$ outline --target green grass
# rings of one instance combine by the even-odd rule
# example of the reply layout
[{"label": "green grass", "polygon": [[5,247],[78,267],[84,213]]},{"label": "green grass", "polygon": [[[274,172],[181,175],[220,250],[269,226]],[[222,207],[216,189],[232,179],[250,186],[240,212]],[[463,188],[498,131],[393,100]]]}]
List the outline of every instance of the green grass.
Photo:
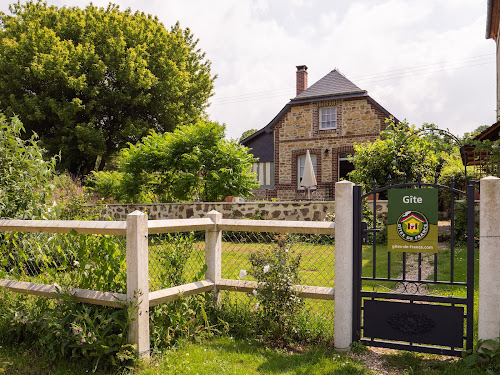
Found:
[{"label": "green grass", "polygon": [[186,344],[175,350],[169,351],[154,360],[151,364],[142,366],[148,369],[139,369],[135,374],[142,375],[165,374],[193,375],[198,374],[216,374],[221,375],[228,374],[243,374],[247,375],[258,374],[280,374],[284,375],[291,374],[340,374],[344,375],[357,374],[367,374],[371,373],[360,362],[351,359],[345,355],[338,354],[333,349],[322,346],[317,346],[296,352],[277,349],[266,348],[252,340],[233,340],[229,338],[221,338],[198,344]]},{"label": "green grass", "polygon": [[[0,374],[36,375],[42,374],[61,375],[78,375],[83,374],[88,375],[92,370],[91,365],[80,360],[53,361],[41,355],[34,350],[24,347],[12,347],[5,345],[0,345]],[[113,372],[97,371],[96,374],[110,374]]]},{"label": "green grass", "polygon": [[423,375],[483,375],[486,373],[484,368],[469,368],[467,367],[457,359],[443,359],[443,357],[432,355],[427,355],[409,352],[399,351],[399,352],[383,355],[383,358],[386,362],[388,366],[399,370],[402,374]]},{"label": "green grass", "polygon": [[[322,345],[311,346],[306,348],[298,347],[287,350],[270,348],[251,339],[241,340],[224,337],[196,343],[181,343],[175,348],[153,356],[149,361],[140,362],[134,370],[98,370],[97,374],[153,375],[158,374],[210,374],[225,375],[242,374],[246,375],[259,374],[301,374],[324,375],[377,374],[367,368],[356,355],[335,352],[332,348]],[[33,350],[22,347],[13,347],[0,346],[0,374],[36,375],[40,374],[63,375],[73,374],[77,375],[92,373],[90,364],[80,360],[52,361]],[[383,367],[401,375],[478,375],[487,373],[480,368],[473,369],[467,368],[457,359],[447,359],[439,356],[398,351],[393,351],[380,357],[384,360]],[[367,352],[362,348],[360,355]]]}]

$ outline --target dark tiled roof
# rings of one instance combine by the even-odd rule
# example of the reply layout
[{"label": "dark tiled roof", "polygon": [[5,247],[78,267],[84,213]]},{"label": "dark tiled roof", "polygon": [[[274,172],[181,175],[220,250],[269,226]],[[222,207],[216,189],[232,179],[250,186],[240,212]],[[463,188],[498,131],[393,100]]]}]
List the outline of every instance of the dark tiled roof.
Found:
[{"label": "dark tiled roof", "polygon": [[358,93],[361,95],[366,94],[366,91],[361,89],[349,80],[336,69],[335,69],[329,73],[300,94],[295,97],[292,101],[296,100],[336,95]]}]

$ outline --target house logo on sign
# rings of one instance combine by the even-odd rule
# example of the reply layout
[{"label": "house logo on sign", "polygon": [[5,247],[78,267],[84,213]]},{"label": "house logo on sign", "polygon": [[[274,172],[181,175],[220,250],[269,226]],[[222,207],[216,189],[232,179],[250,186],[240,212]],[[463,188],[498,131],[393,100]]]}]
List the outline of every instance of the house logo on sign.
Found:
[{"label": "house logo on sign", "polygon": [[397,231],[399,235],[403,240],[413,242],[419,241],[423,239],[427,234],[429,230],[429,224],[427,218],[421,213],[417,211],[407,211],[398,218],[397,224]]}]

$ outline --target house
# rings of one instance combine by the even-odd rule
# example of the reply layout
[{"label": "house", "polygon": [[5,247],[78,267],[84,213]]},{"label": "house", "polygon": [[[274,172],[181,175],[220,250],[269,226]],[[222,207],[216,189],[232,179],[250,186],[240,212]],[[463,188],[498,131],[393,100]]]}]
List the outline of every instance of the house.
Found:
[{"label": "house", "polygon": [[296,72],[296,96],[288,102],[266,126],[240,142],[251,149],[251,153],[260,161],[253,166],[261,186],[254,191],[255,199],[266,199],[277,198],[281,200],[297,200],[306,198],[306,190],[300,186],[305,160],[306,150],[310,151],[318,186],[312,194],[314,199],[331,199],[334,195],[334,184],[354,168],[347,158],[353,153],[353,143],[373,142],[380,137],[380,132],[385,129],[385,119],[393,116],[362,89],[357,86],[342,74],[338,69],[334,69],[308,88],[308,79],[307,66],[299,65]]},{"label": "house", "polygon": [[[483,150],[479,147],[473,144],[467,144],[462,146],[461,153],[464,165],[474,167],[473,178],[478,179],[492,175],[498,175],[500,171],[498,160],[499,155],[496,153],[494,158],[489,150]],[[473,138],[474,143],[487,141],[492,142],[497,141],[500,137],[500,120],[484,130]]]},{"label": "house", "polygon": [[[473,145],[466,145],[462,147],[462,160],[466,166],[474,166],[474,178],[478,179],[490,175],[498,175],[500,171],[498,163],[498,154],[494,159],[490,151],[481,150]],[[486,32],[486,39],[492,39],[496,42],[497,88],[497,118],[500,118],[500,46],[499,42],[500,34],[500,0],[488,0],[487,7]],[[488,141],[492,142],[500,139],[500,121],[498,121],[473,138],[474,141],[478,142]]]},{"label": "house", "polygon": [[493,39],[496,43],[497,69],[497,117],[500,116],[500,109],[498,105],[499,104],[500,96],[500,55],[499,34],[500,30],[500,0],[488,0],[487,7],[486,32],[486,39]]}]

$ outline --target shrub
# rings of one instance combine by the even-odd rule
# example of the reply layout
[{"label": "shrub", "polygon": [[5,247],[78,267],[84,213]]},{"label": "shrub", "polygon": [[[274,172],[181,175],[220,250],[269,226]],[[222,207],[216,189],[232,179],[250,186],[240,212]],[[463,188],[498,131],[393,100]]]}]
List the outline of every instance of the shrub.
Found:
[{"label": "shrub", "polygon": [[0,310],[0,331],[2,341],[10,344],[27,345],[37,349],[54,360],[71,357],[82,358],[90,362],[95,372],[97,367],[126,366],[135,358],[135,347],[127,343],[132,313],[135,305],[125,305],[119,309],[100,306],[83,304],[75,301],[71,295],[60,292],[57,301],[36,297],[3,293],[0,298],[2,302]]},{"label": "shrub", "polygon": [[478,340],[478,343],[476,351],[469,350],[463,360],[463,364],[468,367],[477,367],[483,369],[487,375],[491,374],[492,375],[500,373],[500,338],[494,339],[496,340],[491,339],[487,340]]},{"label": "shrub", "polygon": [[81,180],[67,173],[56,176],[54,180],[55,184],[54,199],[59,204],[49,208],[59,220],[95,220],[99,218],[99,208],[88,204],[97,202],[96,201],[86,187],[82,186]]},{"label": "shrub", "polygon": [[51,192],[53,188],[53,181],[56,158],[54,157],[48,160],[44,160],[44,150],[38,145],[36,134],[27,140],[23,140],[24,127],[17,117],[13,117],[9,122],[1,112],[0,115],[0,218],[25,219],[40,219],[50,217],[47,202],[50,202]]},{"label": "shrub", "polygon": [[288,341],[296,332],[295,325],[298,314],[303,306],[303,301],[298,296],[298,292],[294,289],[294,285],[299,284],[298,270],[300,263],[301,256],[291,249],[286,235],[278,235],[276,239],[276,246],[252,253],[250,257],[251,269],[250,274],[257,279],[259,285],[255,292],[258,302],[256,309],[260,320],[270,338],[279,341]]}]

